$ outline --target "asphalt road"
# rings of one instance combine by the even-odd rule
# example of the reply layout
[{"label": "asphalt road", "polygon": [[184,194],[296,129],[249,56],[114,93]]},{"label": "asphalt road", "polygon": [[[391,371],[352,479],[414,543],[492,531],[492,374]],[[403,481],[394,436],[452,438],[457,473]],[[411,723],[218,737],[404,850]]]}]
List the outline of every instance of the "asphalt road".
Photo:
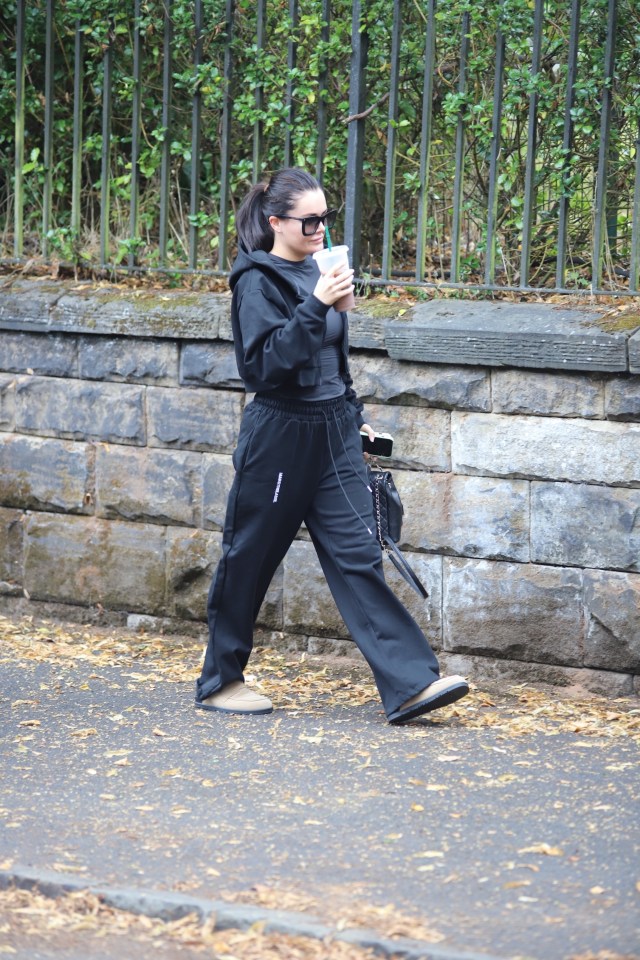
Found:
[{"label": "asphalt road", "polygon": [[[52,871],[90,882],[218,899],[233,897],[319,916],[327,923],[338,923],[347,905],[372,908],[403,919],[398,932],[411,937],[427,930],[440,950],[481,952],[496,957],[559,960],[602,952],[640,955],[639,750],[631,736],[608,737],[604,712],[601,733],[554,724],[548,708],[539,727],[532,706],[494,697],[447,713],[400,728],[388,726],[378,704],[362,696],[354,707],[323,695],[264,717],[239,718],[193,710],[191,683],[143,682],[126,667],[16,659],[2,664],[0,764],[2,773],[0,865],[5,871]],[[484,709],[499,718],[494,724],[477,722]]]}]

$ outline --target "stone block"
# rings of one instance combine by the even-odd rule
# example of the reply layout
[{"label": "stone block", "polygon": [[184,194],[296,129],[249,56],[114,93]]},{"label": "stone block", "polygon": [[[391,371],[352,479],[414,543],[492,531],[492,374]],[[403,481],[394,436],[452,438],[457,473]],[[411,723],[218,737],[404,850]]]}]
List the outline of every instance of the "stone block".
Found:
[{"label": "stone block", "polygon": [[558,480],[626,486],[640,486],[640,425],[569,419],[474,414],[454,411],[451,415],[453,472],[457,473]]},{"label": "stone block", "polygon": [[376,310],[374,304],[366,300],[357,303],[355,308],[349,311],[349,343],[352,348],[358,348],[385,351],[385,326],[389,319],[390,311],[397,313],[398,308],[390,307],[383,305],[381,309]]},{"label": "stone block", "polygon": [[334,658],[348,658],[356,663],[363,660],[362,656],[354,643],[350,640],[341,640],[324,637],[309,637],[307,641],[305,637],[299,637],[299,649],[306,650],[310,655]]},{"label": "stone block", "polygon": [[196,526],[201,524],[202,467],[200,454],[169,450],[154,450],[99,444],[96,449],[96,514],[105,518]]},{"label": "stone block", "polygon": [[204,454],[203,459],[203,524],[204,528],[223,530],[228,496],[235,474],[231,457],[227,455]]},{"label": "stone block", "polygon": [[4,376],[0,375],[0,431],[12,431],[15,427],[15,408],[16,378],[13,376]]},{"label": "stone block", "polygon": [[141,446],[145,441],[143,393],[143,387],[50,378],[20,377],[16,389],[16,430],[27,433],[81,440],[90,439]]},{"label": "stone block", "polygon": [[584,617],[582,591],[582,573],[564,568],[476,560],[444,559],[443,594],[444,618],[444,651],[570,666],[582,666],[584,652]]},{"label": "stone block", "polygon": [[[233,331],[231,321],[231,299],[229,298],[227,307],[221,311],[219,315],[219,321],[217,338],[222,341],[226,341],[232,343],[234,340]],[[210,337],[206,339],[212,339]]]},{"label": "stone block", "polygon": [[587,614],[587,631],[585,649],[585,664],[590,667],[598,667],[607,670],[640,673],[640,575],[599,571],[584,571],[585,603]]},{"label": "stone block", "polygon": [[216,533],[210,533],[199,530],[184,530],[173,528],[168,530],[167,553],[167,606],[172,615],[192,620],[207,621],[207,601],[210,584],[221,555],[221,536]]},{"label": "stone block", "polygon": [[365,408],[365,416],[368,423],[379,433],[384,432],[391,434],[394,438],[394,442],[392,464],[417,469],[424,469],[438,471],[447,471],[451,470],[450,445],[450,412],[422,407],[409,407],[394,405],[368,403]]},{"label": "stone block", "polygon": [[0,438],[0,503],[22,509],[77,513],[93,513],[93,451],[87,444],[51,439],[43,439],[15,434],[8,434]]},{"label": "stone block", "polygon": [[153,290],[126,290],[98,287],[91,283],[69,287],[50,309],[50,329],[68,332],[143,337],[203,339],[211,340],[217,338],[220,319],[230,313],[230,295],[187,291]]},{"label": "stone block", "polygon": [[531,560],[539,563],[626,570],[640,570],[640,491],[616,487],[569,483],[535,483],[531,484]]},{"label": "stone block", "polygon": [[202,386],[207,385],[220,388],[235,389],[245,389],[238,372],[233,344],[221,343],[189,343],[182,347],[180,359],[180,383],[192,386]]},{"label": "stone block", "polygon": [[[284,560],[284,631],[345,639],[349,639],[350,635],[342,619],[325,579],[312,543],[297,540],[291,546]],[[441,558],[407,553],[407,558],[429,592],[429,598],[426,602],[419,598],[390,563],[385,561],[384,568],[387,581],[393,590],[402,600],[434,646],[439,646],[441,641]]]},{"label": "stone block", "polygon": [[476,684],[496,688],[499,693],[504,693],[505,685],[526,683],[535,688],[545,684],[565,688],[565,696],[570,695],[582,698],[589,694],[612,698],[625,697],[633,695],[633,679],[631,675],[604,671],[503,659],[457,654],[440,655],[441,668],[449,674],[458,674],[468,677]]},{"label": "stone block", "polygon": [[30,517],[25,534],[24,585],[32,600],[54,601],[84,606],[100,605],[108,610],[121,610],[159,615],[165,613],[165,529],[157,525],[116,522],[93,518],[36,514]]},{"label": "stone block", "polygon": [[284,560],[283,591],[283,629],[288,632],[299,633],[313,633],[338,638],[349,639],[349,634],[328,588],[313,545],[305,541],[295,541],[291,546]]},{"label": "stone block", "polygon": [[210,450],[221,453],[231,453],[235,447],[243,408],[243,395],[227,391],[208,389],[181,389],[148,387],[147,392],[147,404],[150,446],[177,446],[197,450]]},{"label": "stone block", "polygon": [[52,281],[35,281],[22,279],[15,281],[0,291],[0,328],[18,330],[45,331],[49,328],[51,308],[66,290],[65,285]]},{"label": "stone block", "polygon": [[442,646],[442,557],[429,555],[403,550],[403,554],[427,590],[429,596],[425,601],[403,578],[386,556],[383,565],[387,583],[402,602],[421,629],[434,649],[439,650]]},{"label": "stone block", "polygon": [[410,313],[410,322],[388,322],[385,326],[385,341],[389,355],[393,359],[500,367],[547,368],[569,370],[627,371],[627,334],[602,331],[597,325],[605,311],[545,304],[515,304],[504,301],[500,302],[433,300],[415,306]]},{"label": "stone block", "polygon": [[23,534],[25,515],[19,511],[0,508],[0,595],[22,594],[23,544]]},{"label": "stone block", "polygon": [[74,338],[49,333],[35,334],[24,332],[4,332],[0,338],[0,368],[6,372],[29,373],[58,377],[71,377],[77,374],[77,346]]},{"label": "stone block", "polygon": [[405,512],[403,524],[402,542],[404,546],[431,553],[518,561],[525,562],[529,560],[529,485],[528,481],[406,471],[395,471],[394,478],[402,499]]},{"label": "stone block", "polygon": [[126,338],[106,337],[80,337],[79,342],[79,374],[82,379],[174,385],[178,383],[178,344],[164,340],[147,340],[130,337]]},{"label": "stone block", "polygon": [[486,412],[491,411],[491,384],[489,371],[441,365],[432,365],[394,361],[387,357],[358,354],[351,354],[350,367],[356,391],[363,402],[400,403],[409,406],[425,406]]},{"label": "stone block", "polygon": [[503,370],[492,370],[491,385],[494,413],[502,413],[569,418],[604,419],[604,382],[592,376],[574,375],[558,372],[548,373],[543,371]]},{"label": "stone block", "polygon": [[629,370],[631,373],[640,374],[640,330],[637,330],[630,338],[628,343],[629,365]]},{"label": "stone block", "polygon": [[605,399],[605,416],[613,420],[640,421],[640,376],[631,376],[627,377],[617,377],[606,384]]}]

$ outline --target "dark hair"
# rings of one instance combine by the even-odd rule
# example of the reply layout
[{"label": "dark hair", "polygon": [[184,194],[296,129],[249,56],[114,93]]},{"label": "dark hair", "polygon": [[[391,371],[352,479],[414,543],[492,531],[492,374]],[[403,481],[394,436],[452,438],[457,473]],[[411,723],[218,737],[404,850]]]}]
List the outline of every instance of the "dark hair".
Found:
[{"label": "dark hair", "polygon": [[321,188],[315,178],[304,170],[299,168],[284,168],[275,172],[268,181],[254,185],[243,201],[236,215],[236,229],[240,246],[247,252],[261,249],[268,252],[273,248],[274,236],[268,217],[286,214],[291,210],[300,194]]}]

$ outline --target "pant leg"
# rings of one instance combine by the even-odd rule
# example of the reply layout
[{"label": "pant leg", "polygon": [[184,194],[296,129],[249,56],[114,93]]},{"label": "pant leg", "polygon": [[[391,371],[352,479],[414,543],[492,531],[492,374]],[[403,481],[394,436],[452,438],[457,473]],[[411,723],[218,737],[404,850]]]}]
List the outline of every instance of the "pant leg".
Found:
[{"label": "pant leg", "polygon": [[236,474],[228,500],[222,543],[222,556],[209,591],[208,606],[209,639],[201,675],[197,684],[197,696],[201,701],[228,683],[241,679],[252,649],[254,622],[274,573],[296,535],[303,520],[319,474],[315,458],[304,453],[308,449],[314,454],[314,445],[308,441],[306,425],[253,402],[246,408],[234,457]]},{"label": "pant leg", "polygon": [[[366,485],[366,472],[362,458],[360,437],[354,419],[350,416],[331,425],[331,444],[334,458],[326,467],[305,520],[334,599],[349,631],[372,669],[386,713],[390,714],[412,696],[437,679],[439,675],[438,662],[421,629],[387,584],[384,576],[382,551],[375,535],[371,494]],[[360,518],[368,522],[370,533]]]}]

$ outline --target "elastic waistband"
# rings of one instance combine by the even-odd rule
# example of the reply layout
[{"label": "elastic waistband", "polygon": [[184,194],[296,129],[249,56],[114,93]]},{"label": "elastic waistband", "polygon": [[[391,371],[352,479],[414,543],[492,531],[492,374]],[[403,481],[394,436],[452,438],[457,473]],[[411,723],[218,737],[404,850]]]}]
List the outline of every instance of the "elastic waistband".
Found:
[{"label": "elastic waistband", "polygon": [[345,415],[347,402],[344,396],[326,400],[312,401],[299,401],[261,394],[257,394],[254,398],[254,403],[271,410],[275,413],[303,420],[314,421],[323,421],[329,418],[334,418]]}]

